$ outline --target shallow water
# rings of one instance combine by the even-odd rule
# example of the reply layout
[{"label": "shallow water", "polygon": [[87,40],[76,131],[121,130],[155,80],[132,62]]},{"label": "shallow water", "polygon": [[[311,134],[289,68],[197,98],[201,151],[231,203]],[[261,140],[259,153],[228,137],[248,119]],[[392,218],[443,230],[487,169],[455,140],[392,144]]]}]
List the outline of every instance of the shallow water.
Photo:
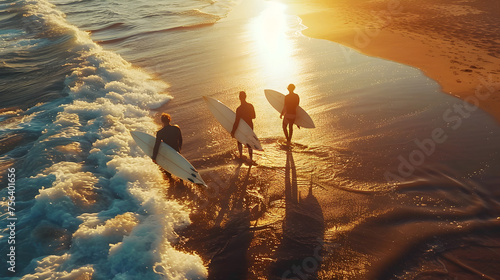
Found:
[{"label": "shallow water", "polygon": [[[13,82],[2,97],[10,109],[2,113],[2,163],[16,167],[22,185],[29,186],[21,195],[25,225],[40,219],[20,235],[27,247],[35,245],[39,248],[18,264],[26,269],[20,275],[57,269],[57,263],[72,273],[92,273],[97,279],[114,275],[164,275],[192,279],[207,275],[226,275],[228,267],[217,267],[235,253],[248,262],[237,270],[250,279],[273,278],[300,276],[289,268],[309,264],[311,278],[408,279],[466,276],[473,280],[478,271],[495,278],[500,272],[465,258],[456,248],[468,248],[472,255],[492,259],[481,250],[486,247],[498,259],[497,239],[499,207],[499,127],[488,114],[440,91],[439,85],[414,68],[381,59],[368,57],[331,42],[303,37],[300,19],[287,13],[284,4],[265,1],[202,1],[134,2],[55,1],[56,8],[48,8],[52,33],[48,45],[36,43],[48,33],[16,31],[9,41],[6,72],[18,79],[25,75],[48,77],[41,87],[32,86],[33,78]],[[139,128],[151,133],[157,128],[149,114],[171,112],[174,122],[181,126],[185,141],[183,153],[198,169],[211,188],[224,187],[220,195],[211,195],[208,209],[190,203],[198,195],[196,190],[186,190],[186,197],[174,190],[168,201],[159,194],[167,183],[135,146],[126,131]],[[256,109],[255,130],[266,150],[255,155],[258,165],[250,169],[233,161],[235,141],[221,128],[203,103],[202,95],[214,96],[235,110],[239,90],[245,90]],[[291,150],[283,145],[280,116],[266,101],[263,92],[266,87],[284,92],[288,83],[295,83],[303,106],[314,119],[317,129],[295,129]],[[170,247],[178,240],[174,233],[185,227],[194,208],[196,212],[191,238],[196,239],[196,222],[221,227],[222,235],[239,246],[223,251],[207,266],[207,254],[198,246],[186,249]],[[43,236],[47,228],[60,233],[61,239],[74,245],[50,250],[52,238]],[[60,24],[56,10],[64,11],[68,22],[91,33],[92,42],[80,31]],[[136,257],[138,265],[126,268],[131,251],[146,246]],[[165,214],[160,224],[145,242],[138,239]],[[272,225],[248,235],[249,224]],[[27,215],[37,209],[45,209],[40,217]],[[119,229],[105,238],[98,238],[108,229]],[[57,258],[45,260],[45,265],[33,261],[59,254]],[[97,249],[86,255],[81,244]],[[18,18],[4,20],[4,30]],[[195,260],[187,266],[179,264],[188,257]],[[245,215],[244,209],[258,209],[264,209]],[[93,200],[90,207],[78,204]],[[43,17],[35,16],[35,27]],[[196,251],[200,257],[182,252]],[[236,208],[244,214],[232,215]],[[487,93],[486,85],[477,86]],[[23,8],[28,2],[16,2]],[[176,262],[171,256],[182,256]]]}]

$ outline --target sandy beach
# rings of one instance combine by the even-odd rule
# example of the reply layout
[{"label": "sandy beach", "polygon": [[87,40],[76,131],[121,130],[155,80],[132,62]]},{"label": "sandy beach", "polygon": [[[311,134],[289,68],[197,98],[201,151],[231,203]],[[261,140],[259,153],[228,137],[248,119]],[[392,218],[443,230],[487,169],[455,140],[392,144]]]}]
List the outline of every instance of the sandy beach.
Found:
[{"label": "sandy beach", "polygon": [[428,76],[440,84],[443,92],[456,96],[485,110],[500,123],[500,25],[498,21],[500,14],[500,7],[497,1],[492,0],[480,1],[456,1],[446,0],[432,1],[428,0],[420,1],[379,0],[373,1],[327,1],[323,0],[305,1],[287,0],[296,14],[300,16],[308,29],[303,32],[307,36],[334,41],[369,55],[384,58],[419,68]]},{"label": "sandy beach", "polygon": [[[424,172],[418,175],[425,180],[401,185],[388,192],[377,178],[388,165],[379,159],[389,160],[396,157],[391,147],[402,147],[403,138],[412,143],[414,136],[395,135],[370,143],[361,136],[359,143],[350,136],[347,147],[341,137],[343,127],[354,127],[360,120],[335,122],[334,135],[320,127],[314,131],[316,135],[329,135],[324,139],[334,147],[329,150],[315,145],[311,138],[298,140],[291,148],[281,145],[275,129],[280,125],[259,126],[257,119],[257,131],[262,135],[265,152],[258,160],[259,166],[249,167],[234,159],[236,152],[226,152],[206,160],[195,162],[210,187],[209,191],[197,193],[180,185],[168,192],[167,197],[184,201],[195,209],[191,217],[193,223],[181,234],[178,249],[200,255],[208,267],[209,279],[415,279],[421,277],[437,279],[459,275],[471,280],[481,274],[497,278],[499,271],[489,268],[487,259],[494,259],[498,252],[485,253],[482,247],[495,248],[499,242],[495,235],[497,222],[492,220],[492,231],[485,231],[483,222],[456,217],[466,207],[454,214],[444,210],[438,214],[429,209],[448,206],[435,201],[455,195],[450,193],[442,197],[435,185],[457,186],[447,175]],[[474,103],[473,96],[480,101],[479,106],[499,119],[497,97],[495,70],[497,58],[489,55],[496,50],[486,48],[478,35],[477,46],[458,38],[463,35],[447,29],[453,37],[437,34],[433,23],[421,22],[419,27],[412,22],[420,12],[443,25],[452,16],[476,16],[475,10],[453,6],[452,10],[442,7],[431,15],[417,4],[409,3],[400,11],[404,3],[381,1],[372,3],[340,1],[333,3],[320,2],[287,1],[308,28],[302,32],[308,36],[336,41],[370,55],[385,58],[420,68],[430,77],[438,81],[444,91]],[[448,143],[427,163],[437,169],[445,168],[446,154],[463,153],[462,145]],[[421,122],[427,127],[439,127],[442,114],[451,104],[435,110]],[[353,51],[346,48],[341,59],[333,61],[323,58],[325,64],[347,69],[355,63],[348,63]],[[321,92],[333,92],[328,102],[339,102],[341,83],[337,81],[324,87]],[[378,10],[380,15],[386,9],[394,9],[390,21],[383,22],[370,12]],[[361,108],[369,111],[376,103],[346,105],[348,112]],[[325,111],[317,109],[316,119],[330,119],[344,115],[341,110],[326,116],[319,116]],[[418,89],[410,93],[420,98],[430,92],[419,84]],[[343,74],[327,73],[328,80],[344,80]],[[438,98],[430,94],[421,106],[426,107]],[[457,225],[442,221],[441,215],[458,221]],[[470,259],[460,252],[463,247],[468,248]],[[368,157],[378,146],[384,151]],[[470,182],[463,182],[464,189],[472,188]],[[334,58],[333,48],[324,51]],[[357,35],[359,29],[365,30],[365,36]],[[318,62],[313,71],[318,77]],[[445,242],[435,236],[446,236]],[[398,125],[397,132],[407,125]],[[261,118],[271,122],[271,116]],[[463,206],[469,203],[464,201],[457,204]],[[452,139],[462,138],[449,134]],[[267,112],[258,112],[260,117]]]},{"label": "sandy beach", "polygon": [[[500,279],[500,127],[494,111],[497,106],[498,38],[492,0],[475,7],[466,0],[456,4],[396,1],[296,1],[242,0],[186,1],[123,0],[79,1],[10,1],[0,5],[2,52],[0,83],[8,94],[0,94],[0,195],[4,198],[0,250],[16,270],[0,271],[0,278],[45,279],[221,279],[225,280],[316,279],[404,280],[409,279]],[[201,175],[207,187],[181,181],[179,173],[169,178],[132,136],[133,130],[153,135],[161,128],[160,115],[168,112],[183,134],[182,154]],[[202,97],[216,98],[234,111],[241,104],[237,94],[244,89],[255,110],[254,130],[265,151],[253,151],[254,165],[239,158],[236,141],[214,116]],[[289,83],[295,83],[301,106],[315,122],[315,129],[296,128],[290,145],[284,139],[281,115],[264,96],[267,88],[285,93]],[[16,237],[15,251],[6,240]],[[478,103],[485,111],[465,102]]]}]

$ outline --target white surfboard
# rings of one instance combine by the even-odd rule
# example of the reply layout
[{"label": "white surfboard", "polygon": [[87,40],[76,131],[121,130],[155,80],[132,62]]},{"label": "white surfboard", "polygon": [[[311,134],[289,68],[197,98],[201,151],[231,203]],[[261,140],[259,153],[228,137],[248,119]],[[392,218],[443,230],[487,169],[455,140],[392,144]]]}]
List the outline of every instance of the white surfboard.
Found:
[{"label": "white surfboard", "polygon": [[[231,133],[236,117],[236,113],[219,101],[215,99],[210,97],[204,96],[204,99],[207,104],[209,109],[214,116],[225,129],[230,133]],[[240,120],[237,130],[235,132],[235,137],[240,143],[250,145],[253,149],[263,151],[262,146],[258,138],[250,126],[244,121]]]},{"label": "white surfboard", "polygon": [[[183,180],[189,181],[196,184],[207,186],[196,169],[180,154],[174,149],[165,143],[161,142],[156,160],[157,163],[164,169],[173,175]],[[148,156],[152,156],[155,143],[156,137],[140,131],[131,131],[132,136],[137,144]]]},{"label": "white surfboard", "polygon": [[[284,106],[285,95],[279,92],[274,90],[266,89],[265,91],[265,95],[270,104],[281,114]],[[295,124],[300,127],[307,128],[315,128],[315,125],[312,119],[306,111],[299,106],[297,108],[296,115]]]}]

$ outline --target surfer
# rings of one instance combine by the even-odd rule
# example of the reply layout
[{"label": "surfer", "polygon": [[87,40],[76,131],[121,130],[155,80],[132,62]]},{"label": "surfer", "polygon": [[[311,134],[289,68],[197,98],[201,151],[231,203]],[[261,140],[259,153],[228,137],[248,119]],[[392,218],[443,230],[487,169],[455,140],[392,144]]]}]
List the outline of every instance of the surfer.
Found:
[{"label": "surfer", "polygon": [[[232,131],[231,130],[231,135],[234,139],[234,135],[239,125],[240,119],[243,119],[253,130],[253,122],[252,120],[256,118],[255,111],[253,105],[247,102],[246,101],[246,94],[243,90],[239,93],[239,97],[241,104],[236,110],[236,116]],[[250,163],[253,163],[252,159],[253,155],[253,151],[250,145],[247,144],[250,159]],[[242,143],[238,142],[238,147],[240,159],[242,159]]]},{"label": "surfer", "polygon": [[156,159],[160,145],[162,141],[180,153],[182,146],[182,135],[179,126],[170,124],[171,120],[171,116],[164,112],[161,116],[161,120],[164,126],[157,132],[155,145],[153,151],[152,159],[156,164]]},{"label": "surfer", "polygon": [[[289,92],[285,97],[284,106],[279,118],[283,118],[283,130],[288,143],[290,144],[293,133],[293,125],[295,121],[296,115],[296,110],[299,104],[300,100],[299,96],[294,92],[295,88],[295,84],[290,84],[287,88]],[[288,130],[287,128],[288,125]]]}]

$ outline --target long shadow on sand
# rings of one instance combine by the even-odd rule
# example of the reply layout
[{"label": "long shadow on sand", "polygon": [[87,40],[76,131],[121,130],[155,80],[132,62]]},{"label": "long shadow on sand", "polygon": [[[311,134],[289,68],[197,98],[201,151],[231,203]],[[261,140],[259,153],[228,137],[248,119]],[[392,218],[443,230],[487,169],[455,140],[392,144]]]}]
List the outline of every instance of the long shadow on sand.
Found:
[{"label": "long shadow on sand", "polygon": [[[248,272],[249,265],[247,253],[254,235],[250,230],[250,224],[251,218],[250,211],[244,203],[244,198],[247,192],[246,189],[249,181],[251,166],[249,168],[243,180],[238,183],[239,174],[241,166],[241,163],[237,168],[229,183],[229,189],[225,195],[220,201],[221,208],[215,220],[215,225],[214,229],[219,229],[221,232],[211,250],[215,252],[209,263],[209,280],[231,280],[246,279]],[[227,220],[223,227],[220,226],[227,214]]]},{"label": "long shadow on sand", "polygon": [[308,195],[302,199],[298,190],[296,169],[292,151],[288,150],[285,171],[285,217],[283,221],[283,234],[281,242],[275,253],[276,262],[271,267],[269,279],[316,279],[321,261],[320,255],[323,245],[325,224],[321,206],[312,191],[312,184],[309,188]]},{"label": "long shadow on sand", "polygon": [[177,181],[173,183],[168,193],[169,197],[182,201],[186,200],[193,201],[193,205],[198,207],[197,211],[191,216],[193,223],[182,233],[187,243],[179,244],[179,248],[189,251],[195,251],[202,256],[208,264],[208,280],[234,280],[247,279],[249,269],[248,252],[254,234],[250,230],[251,217],[248,204],[245,199],[248,185],[252,184],[251,175],[251,166],[243,175],[242,167],[243,163],[239,163],[229,172],[230,176],[227,180],[220,178],[209,182],[210,187],[199,192]]}]

